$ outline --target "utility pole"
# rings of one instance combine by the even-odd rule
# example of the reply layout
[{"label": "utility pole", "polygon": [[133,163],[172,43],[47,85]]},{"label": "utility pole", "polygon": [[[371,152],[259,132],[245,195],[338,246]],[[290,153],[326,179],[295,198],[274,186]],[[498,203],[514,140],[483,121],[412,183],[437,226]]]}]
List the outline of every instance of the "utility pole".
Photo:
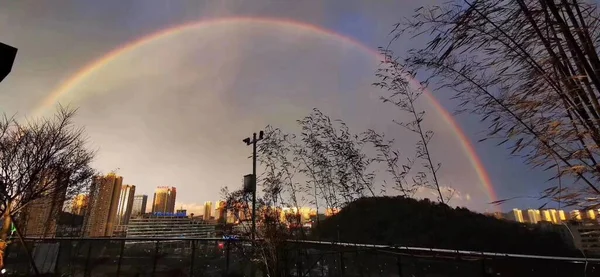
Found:
[{"label": "utility pole", "polygon": [[257,133],[253,133],[253,139],[246,138],[242,141],[248,145],[252,145],[253,150],[252,159],[252,163],[253,165],[252,170],[252,174],[244,176],[244,192],[252,192],[252,224],[251,239],[255,241],[256,231],[256,172],[257,148],[256,146],[258,141],[262,140],[264,134],[261,130],[257,139]]}]

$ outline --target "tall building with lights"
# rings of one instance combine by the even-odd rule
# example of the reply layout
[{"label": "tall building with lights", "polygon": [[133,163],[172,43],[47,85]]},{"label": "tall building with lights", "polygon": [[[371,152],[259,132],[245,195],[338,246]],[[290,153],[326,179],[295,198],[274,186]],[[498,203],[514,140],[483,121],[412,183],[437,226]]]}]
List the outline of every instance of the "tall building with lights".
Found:
[{"label": "tall building with lights", "polygon": [[123,179],[124,178],[113,173],[103,176],[99,176],[95,177],[90,190],[87,218],[85,220],[85,235],[91,237],[101,237],[112,236],[117,220],[117,213],[119,206],[119,199],[121,195],[121,190]]},{"label": "tall building with lights", "polygon": [[213,206],[211,201],[208,201],[204,203],[204,210],[203,219],[206,221],[211,219]]},{"label": "tall building with lights", "polygon": [[175,211],[176,191],[176,187],[158,187],[155,192],[154,195],[152,207],[152,213],[174,213]]},{"label": "tall building with lights", "polygon": [[119,201],[117,211],[117,215],[115,225],[116,230],[120,232],[124,232],[125,228],[128,223],[132,213],[132,208],[134,199],[135,189],[135,185],[123,185],[120,192]]},{"label": "tall building with lights", "polygon": [[531,223],[535,224],[541,221],[542,220],[542,216],[540,210],[534,209],[528,209],[527,212],[528,222]]},{"label": "tall building with lights", "polygon": [[596,220],[598,214],[596,210],[586,210],[586,218],[592,220]]},{"label": "tall building with lights", "polygon": [[520,223],[524,223],[525,222],[522,210],[514,208],[510,213],[509,212],[508,218],[515,221]]},{"label": "tall building with lights", "polygon": [[582,213],[578,210],[574,210],[570,212],[570,218],[574,220],[582,220]]},{"label": "tall building with lights", "polygon": [[[547,210],[543,210],[541,211],[542,215],[542,220],[545,221],[550,222],[554,224],[559,224],[566,220],[566,218],[563,210],[559,211],[558,211],[554,209],[549,209]],[[562,212],[562,216],[561,217],[561,212]]]},{"label": "tall building with lights", "polygon": [[566,222],[569,219],[567,215],[564,210],[558,210],[558,217],[560,221],[558,223]]},{"label": "tall building with lights", "polygon": [[137,216],[142,215],[146,213],[147,202],[148,196],[146,195],[135,195],[134,198],[133,202],[131,215],[133,216]]},{"label": "tall building with lights", "polygon": [[227,212],[227,206],[225,201],[216,201],[215,203],[216,205],[215,210],[214,219],[218,221],[221,220],[225,221],[226,220]]},{"label": "tall building with lights", "polygon": [[81,216],[84,216],[88,206],[89,200],[89,196],[86,194],[80,194],[75,197],[75,198],[72,203],[71,212],[73,214]]}]

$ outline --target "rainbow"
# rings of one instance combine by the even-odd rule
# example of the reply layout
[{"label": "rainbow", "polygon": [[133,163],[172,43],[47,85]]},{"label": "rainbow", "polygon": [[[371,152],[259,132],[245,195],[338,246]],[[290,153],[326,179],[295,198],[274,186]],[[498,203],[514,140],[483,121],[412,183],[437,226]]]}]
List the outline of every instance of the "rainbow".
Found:
[{"label": "rainbow", "polygon": [[[95,71],[99,69],[122,54],[129,52],[144,44],[155,40],[164,39],[184,31],[197,28],[207,28],[223,24],[261,24],[274,25],[317,34],[322,36],[326,36],[348,44],[358,48],[375,56],[381,60],[382,58],[378,52],[351,38],[314,25],[285,19],[271,18],[239,17],[232,17],[189,22],[184,24],[162,30],[142,37],[121,47],[115,49],[87,65],[63,83],[42,101],[42,103],[36,107],[33,114],[39,116],[55,105],[61,97],[67,94]],[[430,91],[426,91],[425,95],[431,104],[443,118],[445,122],[451,126],[459,140],[464,152],[466,153],[472,166],[475,170],[482,185],[490,200],[491,201],[496,201],[497,197],[489,176],[469,139],[455,120],[432,95]],[[420,84],[415,80],[410,80],[411,85],[418,87]]]}]

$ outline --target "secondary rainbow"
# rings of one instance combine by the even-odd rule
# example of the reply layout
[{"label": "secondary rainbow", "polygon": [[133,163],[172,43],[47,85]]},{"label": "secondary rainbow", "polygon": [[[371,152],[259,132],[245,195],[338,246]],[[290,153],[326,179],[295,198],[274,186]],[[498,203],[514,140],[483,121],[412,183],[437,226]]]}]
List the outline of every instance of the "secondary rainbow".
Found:
[{"label": "secondary rainbow", "polygon": [[[298,30],[311,32],[316,34],[333,38],[337,40],[354,46],[373,55],[379,59],[383,58],[378,52],[353,39],[326,29],[306,23],[286,19],[272,18],[240,17],[231,17],[197,21],[191,22],[165,29],[142,37],[121,47],[117,48],[98,59],[90,63],[76,73],[63,83],[49,95],[42,102],[34,111],[35,115],[43,114],[46,110],[54,105],[63,96],[67,94],[74,88],[81,83],[96,70],[102,67],[120,55],[133,50],[138,47],[148,42],[160,39],[164,39],[190,29],[205,27],[222,24],[237,24],[241,23],[250,24],[264,24],[280,26]],[[490,179],[485,169],[469,139],[455,120],[436,99],[432,95],[430,91],[426,91],[425,95],[431,104],[442,117],[453,129],[459,141],[487,194],[491,201],[496,201],[497,197]],[[419,86],[418,82],[414,80],[410,80],[411,84],[415,86]]]}]

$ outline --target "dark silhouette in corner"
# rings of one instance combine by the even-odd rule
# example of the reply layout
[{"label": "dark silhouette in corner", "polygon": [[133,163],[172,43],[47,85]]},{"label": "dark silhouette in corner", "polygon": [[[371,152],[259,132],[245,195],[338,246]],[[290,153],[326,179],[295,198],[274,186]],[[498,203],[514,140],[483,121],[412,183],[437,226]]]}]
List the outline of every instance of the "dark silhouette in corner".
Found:
[{"label": "dark silhouette in corner", "polygon": [[2,82],[7,75],[11,72],[17,52],[17,48],[1,43],[0,44],[0,82]]}]

